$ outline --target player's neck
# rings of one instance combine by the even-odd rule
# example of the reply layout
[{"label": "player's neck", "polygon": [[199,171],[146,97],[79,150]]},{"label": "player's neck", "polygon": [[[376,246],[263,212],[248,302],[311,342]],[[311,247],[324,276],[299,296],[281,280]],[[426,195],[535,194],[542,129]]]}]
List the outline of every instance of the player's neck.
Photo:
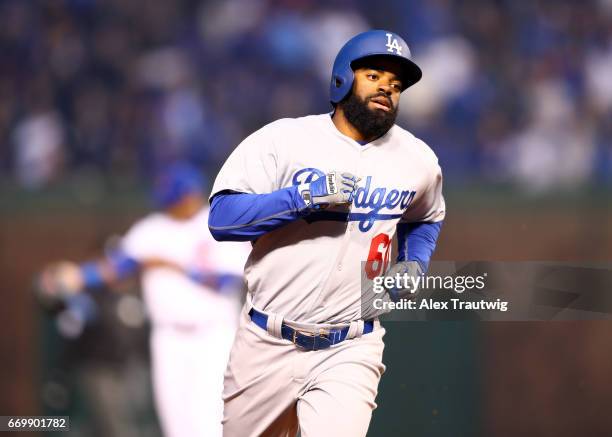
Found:
[{"label": "player's neck", "polygon": [[366,143],[374,140],[377,138],[369,138],[362,134],[346,117],[341,107],[337,107],[334,112],[332,116],[332,120],[336,128],[343,134],[353,139],[358,142],[362,143]]}]

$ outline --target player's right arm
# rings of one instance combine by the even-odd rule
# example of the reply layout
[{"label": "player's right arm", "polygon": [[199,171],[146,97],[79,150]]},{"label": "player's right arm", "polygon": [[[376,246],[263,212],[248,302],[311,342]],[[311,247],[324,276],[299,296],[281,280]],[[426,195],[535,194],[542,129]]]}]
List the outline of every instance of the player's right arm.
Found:
[{"label": "player's right arm", "polygon": [[139,274],[142,269],[147,267],[147,263],[154,261],[155,249],[155,242],[151,235],[154,230],[151,226],[151,219],[147,216],[133,225],[117,244],[105,251],[104,255],[98,258],[79,263],[64,261],[52,264],[44,269],[40,276],[41,290],[49,297],[54,297],[61,300],[69,298],[86,290],[94,291]]},{"label": "player's right arm", "polygon": [[310,183],[281,189],[265,194],[240,193],[229,191],[219,193],[211,199],[211,211],[209,217],[209,228],[214,238],[218,241],[250,241],[258,238],[264,234],[287,224],[308,214],[311,210],[332,205],[347,203],[351,202],[358,178],[348,173],[333,172]]},{"label": "player's right arm", "polygon": [[124,239],[121,247],[112,251],[100,259],[87,261],[80,264],[68,261],[63,261],[51,264],[43,269],[38,280],[38,291],[44,300],[69,301],[86,290],[94,291],[106,286],[134,277],[142,271],[151,268],[163,268],[175,270],[185,275],[194,281],[220,291],[235,289],[237,285],[242,283],[242,277],[230,272],[224,272],[205,270],[196,267],[187,269],[169,261],[148,254],[147,242],[142,237],[147,236],[138,230],[129,232]]},{"label": "player's right arm", "polygon": [[48,308],[56,308],[58,304],[64,305],[71,314],[83,322],[90,322],[97,317],[97,305],[91,297],[85,290],[98,288],[102,285],[109,285],[118,280],[130,276],[139,270],[138,264],[127,257],[114,254],[102,259],[79,264],[67,261],[63,261],[51,264],[43,269],[37,279],[35,291],[41,303]]},{"label": "player's right arm", "polygon": [[252,241],[271,231],[294,221],[308,214],[313,210],[332,205],[351,203],[359,178],[347,172],[333,171],[313,181],[296,186],[281,187],[277,176],[285,173],[290,158],[278,152],[275,143],[275,137],[294,134],[289,120],[280,120],[261,129],[248,137],[237,147],[224,164],[217,177],[210,197],[211,207],[209,218],[209,228],[216,241]]}]

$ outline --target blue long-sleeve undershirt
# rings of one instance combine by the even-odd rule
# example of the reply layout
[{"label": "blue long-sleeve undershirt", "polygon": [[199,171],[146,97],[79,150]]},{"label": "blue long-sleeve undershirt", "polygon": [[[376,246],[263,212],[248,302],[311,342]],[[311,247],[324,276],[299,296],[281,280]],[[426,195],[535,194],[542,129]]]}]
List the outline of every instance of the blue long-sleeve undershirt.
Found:
[{"label": "blue long-sleeve undershirt", "polygon": [[424,273],[428,270],[430,260],[435,248],[438,237],[442,226],[442,222],[433,223],[420,222],[416,223],[401,223],[397,225],[398,251],[398,261],[418,261]]},{"label": "blue long-sleeve undershirt", "polygon": [[212,198],[208,224],[212,235],[218,241],[252,241],[269,232],[303,217],[307,209],[307,205],[299,194],[297,185],[265,194],[259,194],[228,192],[221,192]]},{"label": "blue long-sleeve undershirt", "polygon": [[[211,203],[211,209],[209,217],[209,228],[214,238],[218,241],[252,241],[269,232],[303,217],[308,214],[308,208],[298,192],[298,188],[294,186],[265,194],[258,194],[227,192],[222,192],[214,196]],[[398,261],[417,261],[421,264],[422,270],[426,272],[442,226],[442,222],[434,223],[417,222],[419,223],[401,223],[397,225],[398,245]]]}]

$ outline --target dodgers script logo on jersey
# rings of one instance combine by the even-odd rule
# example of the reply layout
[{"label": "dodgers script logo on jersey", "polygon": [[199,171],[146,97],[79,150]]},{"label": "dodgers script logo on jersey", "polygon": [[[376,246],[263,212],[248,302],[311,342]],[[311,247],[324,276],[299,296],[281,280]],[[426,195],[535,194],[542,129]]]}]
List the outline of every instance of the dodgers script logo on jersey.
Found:
[{"label": "dodgers script logo on jersey", "polygon": [[[336,221],[359,221],[359,231],[364,232],[369,231],[377,220],[390,220],[399,219],[412,203],[416,195],[416,190],[402,190],[384,187],[372,187],[372,176],[366,176],[364,185],[357,188],[353,202],[353,207],[370,210],[365,213],[359,213],[353,212],[349,213],[320,211],[307,218],[307,221],[329,220]],[[311,182],[326,175],[323,171],[310,167],[299,170],[295,173],[291,183],[296,186],[302,184]],[[383,209],[388,209],[389,213],[381,213]]]}]

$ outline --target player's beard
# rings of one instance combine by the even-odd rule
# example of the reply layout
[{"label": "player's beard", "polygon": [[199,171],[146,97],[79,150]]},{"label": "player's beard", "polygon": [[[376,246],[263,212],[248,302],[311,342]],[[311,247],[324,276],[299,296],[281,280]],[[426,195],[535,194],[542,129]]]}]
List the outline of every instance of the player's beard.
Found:
[{"label": "player's beard", "polygon": [[391,107],[391,111],[386,111],[378,109],[370,109],[368,105],[371,99],[385,94],[378,94],[370,96],[363,100],[352,92],[340,104],[347,120],[366,138],[377,138],[383,135],[394,125],[397,115],[397,107],[393,105],[390,99],[389,100]]}]

